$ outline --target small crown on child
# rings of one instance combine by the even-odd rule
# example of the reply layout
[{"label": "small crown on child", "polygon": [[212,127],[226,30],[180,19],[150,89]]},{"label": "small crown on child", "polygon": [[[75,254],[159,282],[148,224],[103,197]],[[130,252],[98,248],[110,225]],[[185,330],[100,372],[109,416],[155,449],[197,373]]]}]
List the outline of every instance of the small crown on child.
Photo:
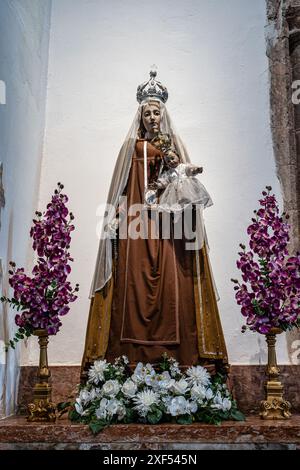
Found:
[{"label": "small crown on child", "polygon": [[163,151],[164,153],[172,149],[172,144],[171,139],[169,134],[157,133],[155,137],[151,140],[151,144],[155,146],[157,148]]}]

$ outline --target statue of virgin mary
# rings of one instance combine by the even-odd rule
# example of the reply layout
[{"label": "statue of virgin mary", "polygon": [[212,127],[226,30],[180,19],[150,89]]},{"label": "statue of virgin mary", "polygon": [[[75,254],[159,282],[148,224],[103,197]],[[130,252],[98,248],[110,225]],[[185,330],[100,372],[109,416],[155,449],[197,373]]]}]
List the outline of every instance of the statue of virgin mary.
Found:
[{"label": "statue of virgin mary", "polygon": [[209,260],[207,239],[202,217],[202,210],[193,210],[192,221],[197,242],[192,250],[188,247],[184,230],[181,237],[177,236],[174,218],[169,219],[169,237],[164,237],[161,230],[152,237],[153,230],[147,232],[148,236],[130,236],[129,230],[121,235],[119,225],[112,236],[111,226],[123,216],[128,228],[134,221],[135,212],[132,208],[140,207],[147,228],[153,225],[153,219],[161,223],[160,216],[145,203],[145,195],[150,194],[149,189],[162,173],[165,165],[163,147],[156,144],[158,135],[167,136],[181,163],[190,163],[186,149],[174,128],[165,104],[168,98],[168,91],[156,78],[156,71],[152,70],[148,81],[139,86],[137,92],[138,108],[131,127],[118,155],[108,195],[106,217],[102,230],[96,264],[90,292],[90,307],[82,365],[82,380],[85,380],[89,368],[96,359],[105,359],[110,362],[122,355],[127,355],[131,368],[140,362],[158,365],[164,353],[176,359],[182,368],[199,364],[211,371],[220,368],[224,370],[228,362],[226,348],[217,305],[218,297]]}]

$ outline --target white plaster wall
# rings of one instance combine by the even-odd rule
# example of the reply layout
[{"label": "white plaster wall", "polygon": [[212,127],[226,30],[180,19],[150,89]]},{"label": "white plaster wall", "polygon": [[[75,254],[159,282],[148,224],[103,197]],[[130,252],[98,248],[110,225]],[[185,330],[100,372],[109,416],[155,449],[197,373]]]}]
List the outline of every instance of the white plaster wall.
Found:
[{"label": "white plaster wall", "polygon": [[[210,255],[216,281],[221,298],[219,306],[231,363],[266,363],[264,338],[255,334],[240,334],[243,319],[234,299],[233,286],[229,279],[237,275],[235,265],[239,243],[246,240],[246,229],[261,193],[266,184],[272,185],[280,200],[272,149],[269,119],[269,98],[268,69],[264,40],[265,4],[264,0],[163,0],[112,0],[53,0],[50,41],[46,135],[41,179],[39,208],[43,210],[58,180],[63,182],[70,199],[69,206],[76,218],[71,251],[75,259],[71,279],[80,283],[80,297],[64,320],[61,332],[50,341],[49,355],[51,364],[80,364],[83,349],[89,305],[88,295],[93,273],[98,244],[96,233],[98,204],[105,202],[117,154],[132,121],[137,105],[135,99],[136,87],[147,78],[150,66],[154,63],[159,67],[159,78],[169,89],[168,108],[179,132],[186,144],[193,162],[204,165],[203,182],[213,197],[214,205],[206,211],[205,217],[211,250]],[[278,357],[281,362],[288,362],[284,336],[279,340]],[[32,345],[23,363],[37,363],[37,349]]]},{"label": "white plaster wall", "polygon": [[[47,75],[51,0],[1,0],[0,5],[0,79],[6,83],[6,104],[0,105],[0,159],[3,163],[3,181],[6,203],[1,215],[0,252],[3,268],[3,278],[2,293],[8,296],[12,294],[8,285],[8,262],[13,259],[19,267],[24,266],[26,270],[31,270],[33,257],[29,235],[30,226],[37,204],[44,128],[46,87]],[[1,349],[0,380],[0,416],[14,412],[18,375],[19,350],[11,350],[6,356]],[[4,342],[13,336],[15,330],[14,319],[16,311],[5,308],[0,304],[0,332],[1,348]]]}]

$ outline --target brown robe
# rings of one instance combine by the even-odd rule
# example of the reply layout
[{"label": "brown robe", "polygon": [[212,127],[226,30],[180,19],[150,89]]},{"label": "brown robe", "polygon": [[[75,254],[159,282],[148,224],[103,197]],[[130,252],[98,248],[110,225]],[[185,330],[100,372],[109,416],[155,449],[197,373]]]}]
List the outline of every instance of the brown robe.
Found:
[{"label": "brown robe", "polygon": [[[185,250],[185,239],[174,239],[174,225],[170,222],[170,238],[162,239],[159,235],[155,238],[127,238],[118,240],[117,260],[114,264],[113,276],[103,289],[95,294],[91,302],[82,367],[83,380],[88,368],[95,359],[104,357],[111,362],[117,357],[124,354],[128,357],[132,368],[140,361],[157,364],[164,352],[177,359],[183,368],[195,364],[227,364],[227,354],[212,281],[206,246],[197,252]],[[144,169],[143,140],[138,140],[134,152],[126,190],[128,209],[133,204],[142,204],[144,197]],[[155,180],[162,156],[159,150],[147,142],[148,181]],[[155,227],[155,217],[147,208],[143,213],[143,225],[137,227],[137,231],[146,230],[145,234]],[[127,223],[129,227],[140,216],[137,211],[133,216],[128,216]]]}]

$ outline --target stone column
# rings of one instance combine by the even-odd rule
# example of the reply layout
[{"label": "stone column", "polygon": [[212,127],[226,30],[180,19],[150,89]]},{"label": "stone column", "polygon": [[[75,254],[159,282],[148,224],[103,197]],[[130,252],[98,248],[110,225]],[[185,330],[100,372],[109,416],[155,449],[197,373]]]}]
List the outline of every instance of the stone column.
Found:
[{"label": "stone column", "polygon": [[[274,154],[277,169],[277,173],[281,186],[284,204],[284,209],[290,216],[290,223],[292,227],[291,234],[290,252],[293,253],[300,249],[300,104],[296,105],[292,103],[293,84],[296,80],[300,80],[300,0],[266,0],[267,8],[267,23],[266,30],[267,52],[269,60],[271,120]],[[295,330],[287,335],[287,344],[289,356],[292,361],[295,350],[293,346],[295,340],[300,338],[299,331]]]}]

